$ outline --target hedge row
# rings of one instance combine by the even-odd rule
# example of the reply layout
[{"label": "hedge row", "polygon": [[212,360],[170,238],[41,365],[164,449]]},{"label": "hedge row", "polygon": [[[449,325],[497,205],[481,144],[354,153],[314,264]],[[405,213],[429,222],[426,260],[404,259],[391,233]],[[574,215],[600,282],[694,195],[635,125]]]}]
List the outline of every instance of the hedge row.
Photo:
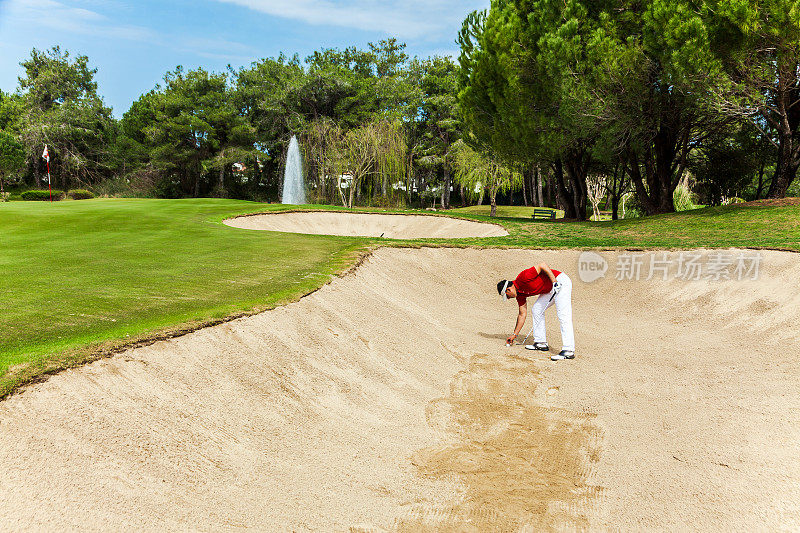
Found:
[{"label": "hedge row", "polygon": [[52,198],[54,201],[62,199],[63,195],[63,191],[55,189],[51,191],[47,190],[30,190],[26,191],[21,194],[21,199],[29,201],[49,201],[52,193]]},{"label": "hedge row", "polygon": [[[29,190],[22,193],[21,198],[28,201],[49,201],[51,197],[51,191],[42,189],[43,190]],[[76,189],[68,191],[67,196],[75,200],[88,199],[94,198],[96,196],[91,192],[84,189]],[[54,201],[61,200],[64,196],[63,191],[54,189],[52,192],[52,198]]]},{"label": "hedge row", "polygon": [[87,190],[83,189],[73,189],[66,194],[71,198],[75,200],[87,199],[91,199],[95,197],[93,193]]}]

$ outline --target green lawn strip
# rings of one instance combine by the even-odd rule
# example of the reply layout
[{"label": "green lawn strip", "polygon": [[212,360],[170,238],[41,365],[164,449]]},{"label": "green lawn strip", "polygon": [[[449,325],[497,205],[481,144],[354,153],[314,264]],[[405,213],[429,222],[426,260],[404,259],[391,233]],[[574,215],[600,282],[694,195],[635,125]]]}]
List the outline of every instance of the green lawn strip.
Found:
[{"label": "green lawn strip", "polygon": [[103,352],[186,331],[233,316],[261,311],[299,298],[327,282],[338,271],[348,268],[365,249],[365,240],[340,237],[318,236],[239,230],[213,221],[249,211],[261,204],[223,200],[129,200],[107,199],[53,204],[12,203],[0,204],[0,270],[0,294],[5,305],[0,315],[0,397],[5,396],[16,387],[46,373],[94,359]]},{"label": "green lawn strip", "polygon": [[[524,218],[496,218],[472,214],[460,214],[471,219],[501,221],[511,235],[505,238],[471,239],[458,240],[461,245],[489,247],[580,248],[668,249],[689,248],[725,248],[729,247],[778,249],[800,251],[800,206],[768,207],[730,206],[700,209],[656,216],[615,221],[590,222],[535,220]],[[432,241],[419,240],[415,243],[431,245]]]}]

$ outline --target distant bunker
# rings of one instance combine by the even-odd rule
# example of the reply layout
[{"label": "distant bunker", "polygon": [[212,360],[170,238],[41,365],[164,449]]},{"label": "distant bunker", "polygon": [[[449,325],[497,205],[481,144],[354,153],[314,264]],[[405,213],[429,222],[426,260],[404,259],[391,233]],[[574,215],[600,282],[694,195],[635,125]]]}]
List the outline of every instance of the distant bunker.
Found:
[{"label": "distant bunker", "polygon": [[253,215],[237,217],[223,222],[228,226],[245,229],[307,234],[315,234],[345,236],[380,237],[391,239],[497,237],[507,236],[508,232],[499,225],[439,216],[324,212],[288,212]]}]

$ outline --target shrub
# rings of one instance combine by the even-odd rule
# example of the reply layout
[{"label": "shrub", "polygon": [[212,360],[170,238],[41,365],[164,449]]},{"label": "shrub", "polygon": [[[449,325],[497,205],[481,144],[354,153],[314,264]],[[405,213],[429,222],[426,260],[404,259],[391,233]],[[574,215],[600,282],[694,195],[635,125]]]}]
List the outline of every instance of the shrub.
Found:
[{"label": "shrub", "polygon": [[800,196],[800,179],[794,179],[789,188],[787,192],[787,197],[796,197]]},{"label": "shrub", "polygon": [[[21,195],[22,200],[31,201],[49,201],[51,197],[51,191],[47,190],[38,190],[34,189],[23,192]],[[52,189],[52,199],[55,201],[61,199],[63,195],[63,191]]]},{"label": "shrub", "polygon": [[745,199],[738,197],[730,197],[726,198],[723,198],[722,205],[730,205],[734,204],[745,203]]},{"label": "shrub", "polygon": [[94,198],[96,196],[91,192],[84,189],[75,189],[68,191],[67,196],[75,200],[90,199]]},{"label": "shrub", "polygon": [[[152,184],[146,179],[140,179],[140,176],[136,174],[129,174],[129,175],[110,178],[92,186],[96,197],[140,198],[149,198],[154,196],[150,191]],[[146,174],[142,173],[147,178]]]},{"label": "shrub", "polygon": [[622,219],[640,218],[645,216],[645,211],[640,201],[638,194],[634,192],[626,192],[623,196],[620,202],[620,206],[618,216]]},{"label": "shrub", "polygon": [[370,202],[370,207],[389,208],[403,207],[404,201],[403,197],[399,195],[397,196],[377,196],[373,198]]},{"label": "shrub", "polygon": [[690,191],[688,187],[681,185],[674,190],[673,197],[674,209],[679,212],[681,211],[692,210],[698,208],[698,198],[694,193]]},{"label": "shrub", "polygon": [[174,181],[171,176],[166,176],[157,182],[151,190],[155,198],[175,199],[183,197],[183,194],[181,190],[179,181]]}]

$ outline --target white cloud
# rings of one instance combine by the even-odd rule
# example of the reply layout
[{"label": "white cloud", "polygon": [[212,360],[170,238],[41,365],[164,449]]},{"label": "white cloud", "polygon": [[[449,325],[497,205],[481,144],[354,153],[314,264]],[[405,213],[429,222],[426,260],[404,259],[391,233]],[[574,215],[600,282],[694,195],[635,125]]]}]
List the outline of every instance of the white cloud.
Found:
[{"label": "white cloud", "polygon": [[232,63],[248,63],[254,60],[257,55],[257,50],[251,46],[238,42],[221,39],[195,38],[187,38],[175,43],[173,47],[177,49],[193,53],[201,57],[216,60],[223,60]]},{"label": "white cloud", "polygon": [[[153,31],[146,27],[113,23],[108,17],[96,11],[59,2],[55,0],[12,0],[4,3],[2,15],[4,25],[9,24],[30,28],[32,33],[45,29],[96,36],[139,41],[152,39],[156,36]],[[89,2],[95,5],[99,2]]]},{"label": "white cloud", "polygon": [[116,0],[11,0],[4,2],[0,1],[0,32],[4,27],[29,28],[28,36],[46,33],[58,34],[63,33],[117,40],[125,40],[146,43],[194,53],[201,57],[235,61],[245,57],[250,62],[255,52],[253,48],[242,43],[220,39],[196,38],[161,34],[148,27],[121,23],[94,9],[102,9],[114,14],[130,11],[131,7]]},{"label": "white cloud", "polygon": [[443,33],[451,34],[454,26],[458,27],[465,16],[471,10],[488,8],[489,0],[409,0],[405,1],[371,0],[217,0],[221,2],[231,3],[282,18],[297,20],[315,25],[326,25],[378,32],[405,39],[421,39],[440,40]]}]

